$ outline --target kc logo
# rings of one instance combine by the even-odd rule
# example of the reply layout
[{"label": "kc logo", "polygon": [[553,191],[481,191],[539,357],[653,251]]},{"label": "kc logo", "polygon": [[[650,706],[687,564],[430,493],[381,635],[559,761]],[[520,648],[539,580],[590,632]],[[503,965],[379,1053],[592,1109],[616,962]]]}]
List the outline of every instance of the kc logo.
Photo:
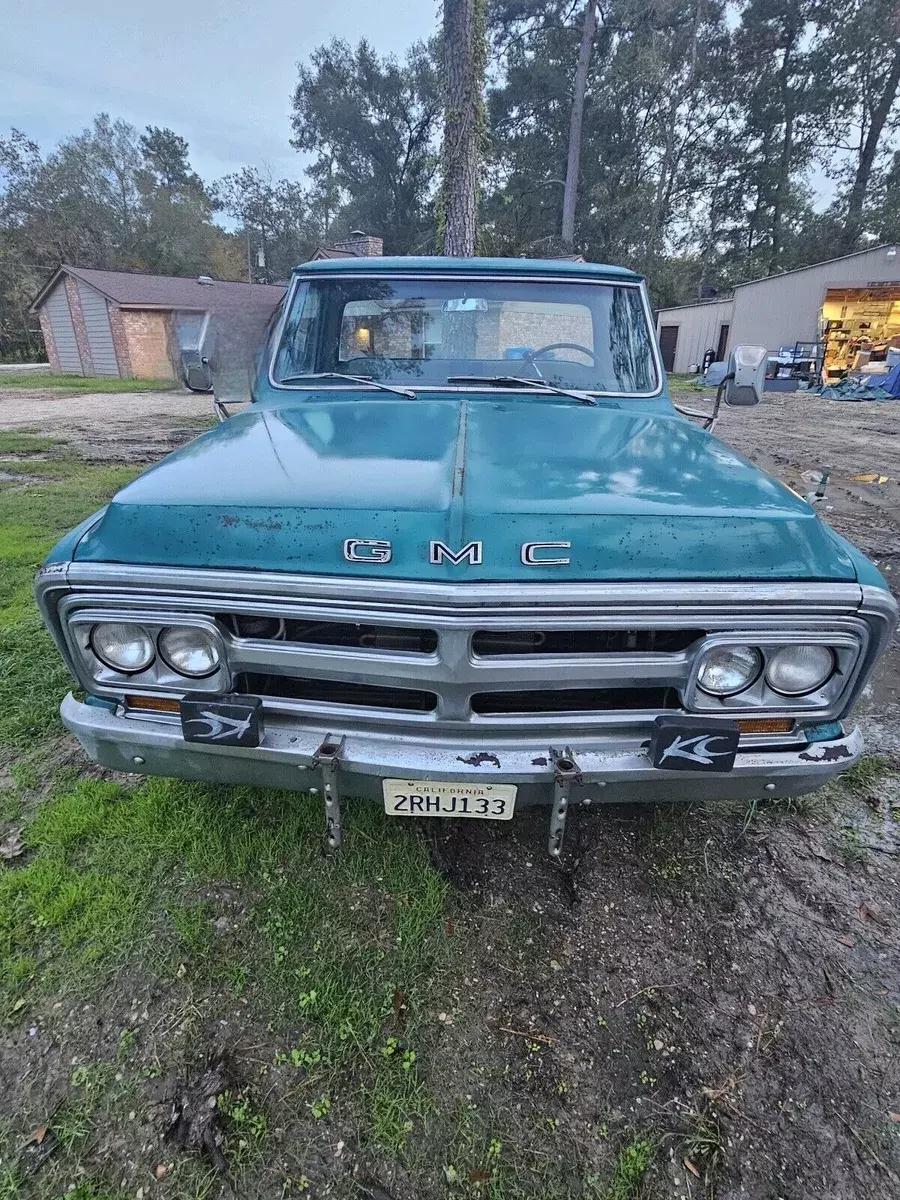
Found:
[{"label": "kc logo", "polygon": [[729,745],[723,750],[715,751],[710,749],[712,742],[723,742],[728,743],[730,739],[717,735],[703,734],[683,739],[680,735],[668,746],[663,751],[660,758],[660,764],[670,757],[676,757],[704,765],[712,765],[714,758],[719,757],[726,757],[732,753]]}]

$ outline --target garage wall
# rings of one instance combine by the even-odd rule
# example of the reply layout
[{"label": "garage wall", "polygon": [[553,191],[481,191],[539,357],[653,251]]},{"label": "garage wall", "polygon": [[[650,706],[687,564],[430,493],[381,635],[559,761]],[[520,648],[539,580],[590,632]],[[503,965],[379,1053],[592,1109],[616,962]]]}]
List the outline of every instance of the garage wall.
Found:
[{"label": "garage wall", "polygon": [[[721,325],[732,323],[733,301],[727,300],[685,306],[658,311],[657,330],[665,326],[676,326],[678,330],[673,370],[677,373],[686,373],[691,364],[701,364],[706,351],[717,347]],[[734,339],[729,337],[729,345],[734,344]]]},{"label": "garage wall", "polygon": [[89,285],[77,279],[78,295],[81,305],[94,374],[100,376],[111,376],[118,377],[120,373],[111,330],[106,298]]},{"label": "garage wall", "polygon": [[170,314],[162,311],[120,309],[119,311],[125,336],[132,375],[138,378],[169,379],[176,377],[172,360],[169,330]]},{"label": "garage wall", "polygon": [[819,315],[827,288],[837,286],[862,287],[875,282],[900,282],[900,252],[891,258],[882,247],[871,251],[743,285],[736,289],[734,299],[734,333],[742,342],[766,346],[769,352],[798,341],[813,341],[818,337]]},{"label": "garage wall", "polygon": [[59,283],[48,296],[43,306],[51,327],[55,349],[60,371],[64,373],[85,374],[76,336],[65,285],[65,280],[61,279]]}]

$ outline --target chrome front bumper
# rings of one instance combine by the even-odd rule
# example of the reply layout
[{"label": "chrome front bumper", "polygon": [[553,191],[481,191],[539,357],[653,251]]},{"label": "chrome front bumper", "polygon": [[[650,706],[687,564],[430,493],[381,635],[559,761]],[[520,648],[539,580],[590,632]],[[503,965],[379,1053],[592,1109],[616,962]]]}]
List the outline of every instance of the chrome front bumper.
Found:
[{"label": "chrome front bumper", "polygon": [[80,703],[70,692],[61,705],[62,720],[95,762],[119,771],[212,782],[281,788],[305,792],[323,786],[322,746],[325,741],[341,743],[338,768],[342,792],[381,801],[384,778],[417,778],[465,784],[506,783],[518,785],[517,806],[553,804],[561,776],[553,756],[571,749],[578,768],[567,779],[567,803],[746,800],[800,795],[813,790],[854,764],[862,754],[862,737],[857,730],[831,741],[781,748],[740,749],[733,770],[726,774],[659,770],[652,766],[640,739],[567,739],[553,734],[543,742],[537,730],[516,746],[493,740],[441,743],[424,733],[352,732],[343,735],[337,722],[316,730],[294,722],[266,722],[263,744],[253,749],[185,742],[177,718],[122,716],[101,707]]}]

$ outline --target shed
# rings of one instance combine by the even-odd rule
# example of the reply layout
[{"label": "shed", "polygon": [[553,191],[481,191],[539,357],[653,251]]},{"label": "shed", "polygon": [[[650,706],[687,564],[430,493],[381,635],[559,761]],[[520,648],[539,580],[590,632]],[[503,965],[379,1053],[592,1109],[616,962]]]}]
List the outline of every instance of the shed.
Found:
[{"label": "shed", "polygon": [[39,316],[51,369],[56,372],[131,378],[180,378],[183,351],[233,348],[248,361],[261,343],[265,326],[284,293],[284,286],[213,280],[208,277],[186,278],[121,271],[109,271],[60,265],[35,298],[29,310]]},{"label": "shed", "polygon": [[717,361],[722,361],[730,348],[741,343],[764,346],[772,356],[799,343],[816,345],[826,365],[839,373],[863,340],[884,342],[900,332],[900,253],[896,246],[880,246],[734,286],[730,296],[659,310],[657,320],[663,360],[667,370],[686,373],[692,366],[701,364],[707,351],[712,351]]}]

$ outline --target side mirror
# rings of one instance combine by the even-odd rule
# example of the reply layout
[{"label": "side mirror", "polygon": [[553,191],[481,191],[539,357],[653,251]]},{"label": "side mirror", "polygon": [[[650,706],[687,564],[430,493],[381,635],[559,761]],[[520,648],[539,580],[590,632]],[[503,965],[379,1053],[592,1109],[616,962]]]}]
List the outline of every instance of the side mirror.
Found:
[{"label": "side mirror", "polygon": [[752,406],[758,404],[763,399],[763,395],[768,355],[766,348],[754,346],[736,346],[729,355],[724,401],[729,406]]}]

